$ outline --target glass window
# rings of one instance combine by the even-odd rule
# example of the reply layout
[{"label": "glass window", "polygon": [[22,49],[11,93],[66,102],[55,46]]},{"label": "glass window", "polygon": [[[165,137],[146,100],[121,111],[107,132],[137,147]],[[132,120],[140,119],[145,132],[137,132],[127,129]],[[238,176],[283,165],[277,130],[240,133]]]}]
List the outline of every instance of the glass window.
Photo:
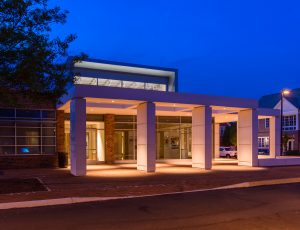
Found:
[{"label": "glass window", "polygon": [[258,137],[258,147],[261,148],[268,148],[269,146],[269,137]]},{"label": "glass window", "polygon": [[55,146],[43,146],[43,153],[46,154],[54,154],[56,151]]},{"label": "glass window", "polygon": [[40,136],[40,128],[23,128],[23,127],[21,128],[17,127],[17,136]]},{"label": "glass window", "polygon": [[45,119],[55,119],[56,117],[55,111],[53,110],[42,110],[42,118]]},{"label": "glass window", "polygon": [[115,122],[135,122],[136,120],[136,116],[130,115],[116,115],[115,118]]},{"label": "glass window", "polygon": [[14,127],[15,126],[15,122],[9,121],[0,121],[0,127]]},{"label": "glass window", "polygon": [[117,87],[122,87],[122,82],[121,80],[105,79],[100,79],[99,77],[98,81],[98,85],[100,86],[104,86]]},{"label": "glass window", "polygon": [[41,115],[40,110],[31,110],[17,109],[16,112],[16,117],[19,118],[30,118],[35,119],[33,118],[37,119],[41,118]]},{"label": "glass window", "polygon": [[15,136],[15,128],[13,127],[4,127],[0,128],[0,136]]},{"label": "glass window", "polygon": [[283,116],[283,130],[287,131],[296,130],[296,125],[297,123],[296,118],[297,120],[296,115],[289,115],[287,116]]},{"label": "glass window", "polygon": [[55,137],[43,137],[42,140],[42,144],[45,145],[55,145]]},{"label": "glass window", "polygon": [[13,146],[0,146],[0,155],[15,154],[15,147]]},{"label": "glass window", "polygon": [[40,137],[17,137],[17,145],[40,145]]},{"label": "glass window", "polygon": [[40,127],[41,123],[40,122],[28,121],[17,121],[16,124],[17,127],[38,127],[36,128]]},{"label": "glass window", "polygon": [[97,85],[97,78],[86,77],[76,76],[75,79],[76,79],[75,83],[77,84],[90,85]]},{"label": "glass window", "polygon": [[115,147],[114,148],[115,153],[115,158],[118,160],[135,160],[136,158],[136,151],[137,147],[136,142],[136,130],[117,130],[119,131],[115,131],[114,138],[114,143]]},{"label": "glass window", "polygon": [[181,123],[192,123],[192,117],[181,117]]},{"label": "glass window", "polygon": [[265,128],[269,128],[270,123],[270,119],[268,118],[266,118],[265,121]]},{"label": "glass window", "polygon": [[0,109],[0,117],[10,118],[14,118],[15,116],[15,110],[13,109]]},{"label": "glass window", "polygon": [[143,82],[125,81],[123,81],[123,87],[126,88],[140,89],[144,89],[145,87],[145,83]]},{"label": "glass window", "polygon": [[15,145],[15,138],[13,137],[0,137],[0,146],[5,145]]},{"label": "glass window", "polygon": [[191,158],[191,143],[192,139],[191,137],[192,131],[191,126],[192,126],[190,117],[166,116],[161,116],[157,117],[157,126],[157,159],[187,159]]},{"label": "glass window", "polygon": [[19,146],[17,149],[17,153],[20,154],[39,154],[41,153],[41,149],[40,146]]},{"label": "glass window", "polygon": [[147,83],[146,83],[145,85],[145,89],[150,90],[161,91],[165,91],[167,90],[167,86],[164,84]]},{"label": "glass window", "polygon": [[115,128],[116,130],[121,129],[127,129],[125,130],[132,129],[136,129],[136,124],[132,123],[115,123]]},{"label": "glass window", "polygon": [[162,123],[180,123],[180,117],[178,116],[158,116],[157,118],[157,122]]},{"label": "glass window", "polygon": [[55,136],[55,128],[43,128],[42,130],[43,136]]},{"label": "glass window", "polygon": [[42,125],[44,127],[56,127],[56,122],[43,122]]}]

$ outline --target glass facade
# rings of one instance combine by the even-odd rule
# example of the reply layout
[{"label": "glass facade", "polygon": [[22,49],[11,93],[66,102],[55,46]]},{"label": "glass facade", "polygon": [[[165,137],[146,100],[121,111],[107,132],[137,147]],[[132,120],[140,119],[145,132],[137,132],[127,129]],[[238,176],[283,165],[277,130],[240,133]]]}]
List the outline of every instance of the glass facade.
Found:
[{"label": "glass facade", "polygon": [[156,142],[157,140],[157,159],[187,159],[191,158],[192,132],[192,117],[185,117],[173,116],[175,117],[167,116],[158,116],[157,119],[156,129],[157,137]]},{"label": "glass facade", "polygon": [[130,81],[121,80],[107,79],[100,78],[84,77],[76,77],[76,84],[91,85],[99,86],[118,87],[124,88],[141,89],[151,90],[160,91],[167,91],[167,85],[165,84],[151,83],[142,82]]},{"label": "glass facade", "polygon": [[[156,116],[156,134],[157,150],[156,159],[187,159],[191,158],[191,147],[192,135],[191,137],[192,117],[166,116]],[[115,160],[136,160],[137,145],[136,128],[136,116],[115,116],[115,134],[114,138],[115,148]]]},{"label": "glass facade", "polygon": [[51,154],[55,153],[56,149],[56,133],[55,135],[56,119],[55,110],[39,110],[17,109],[0,109],[0,155],[12,155],[35,154]]},{"label": "glass facade", "polygon": [[136,128],[136,116],[129,116],[131,115],[126,116],[126,115],[121,116],[116,115],[118,116],[115,116],[115,124],[114,143],[115,159],[118,160],[136,160],[137,145]]},{"label": "glass facade", "polygon": [[[104,130],[104,122],[94,121],[87,121],[86,124],[86,159],[89,161],[93,162],[100,161],[104,161],[104,151],[105,153],[104,147],[105,143]],[[70,121],[65,121],[65,147],[66,151],[70,156]]]}]

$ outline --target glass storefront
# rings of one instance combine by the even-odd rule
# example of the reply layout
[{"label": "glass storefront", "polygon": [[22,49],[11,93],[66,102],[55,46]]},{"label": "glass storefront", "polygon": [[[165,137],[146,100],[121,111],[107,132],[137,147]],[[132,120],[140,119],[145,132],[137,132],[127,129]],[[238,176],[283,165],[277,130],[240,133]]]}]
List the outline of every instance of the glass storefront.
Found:
[{"label": "glass storefront", "polygon": [[[86,126],[86,157],[88,161],[93,162],[100,161],[104,161],[104,155],[105,151],[104,144],[105,146],[104,131],[104,122],[93,122],[87,121]],[[65,148],[67,153],[70,154],[70,122],[66,120],[65,125]]]},{"label": "glass storefront", "polygon": [[[156,125],[157,159],[187,159],[191,158],[191,131],[192,121],[191,117],[167,116],[156,116]],[[115,148],[115,160],[136,160],[137,143],[136,130],[136,116],[115,116],[115,134],[114,138]]]},{"label": "glass storefront", "polygon": [[0,155],[15,155],[38,154],[54,154],[56,150],[56,136],[55,132],[56,124],[56,117],[55,110],[46,110],[24,109],[4,109],[0,108]]},{"label": "glass storefront", "polygon": [[[156,116],[156,141],[157,145],[156,154],[156,159],[191,159],[192,131],[192,117],[166,116]],[[136,160],[137,156],[137,131],[136,116],[132,115],[115,115],[114,130],[114,152],[115,160]],[[96,161],[104,161],[105,144],[104,133],[104,121],[87,121],[86,137],[87,155],[87,160],[91,162]],[[70,122],[66,120],[65,127],[65,133],[66,137],[65,140],[67,153],[70,153]]]},{"label": "glass storefront", "polygon": [[127,115],[120,116],[116,115],[118,116],[115,116],[115,124],[114,143],[115,159],[118,160],[136,160],[137,143],[136,132],[136,116],[129,116],[131,115],[125,116]]},{"label": "glass storefront", "polygon": [[158,116],[157,119],[157,159],[187,159],[191,158],[191,131],[192,123],[191,117],[180,117]]}]

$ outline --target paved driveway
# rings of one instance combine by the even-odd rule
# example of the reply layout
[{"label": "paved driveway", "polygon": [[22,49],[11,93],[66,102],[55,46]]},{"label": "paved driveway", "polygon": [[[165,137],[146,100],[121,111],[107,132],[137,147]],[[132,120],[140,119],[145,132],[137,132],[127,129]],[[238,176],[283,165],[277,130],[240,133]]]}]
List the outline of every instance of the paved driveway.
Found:
[{"label": "paved driveway", "polygon": [[274,230],[295,229],[299,229],[300,223],[300,184],[290,184],[277,186],[259,187],[247,189],[237,189],[222,191],[216,191],[202,192],[174,195],[168,195],[152,197],[128,199],[72,205],[11,210],[6,210],[0,211],[0,223],[1,229],[9,230],[24,229],[29,230],[34,229],[55,230],[66,229],[78,230],[121,229],[131,230],[140,229],[146,230],[161,229],[205,229],[209,230],[218,229],[226,230],[227,229],[270,229]]}]

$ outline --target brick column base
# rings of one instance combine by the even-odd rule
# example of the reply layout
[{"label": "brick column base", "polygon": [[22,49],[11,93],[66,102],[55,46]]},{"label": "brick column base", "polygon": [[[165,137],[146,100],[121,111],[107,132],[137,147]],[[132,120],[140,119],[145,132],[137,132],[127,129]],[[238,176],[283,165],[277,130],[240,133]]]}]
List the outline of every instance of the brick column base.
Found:
[{"label": "brick column base", "polygon": [[114,154],[114,125],[115,119],[114,115],[110,114],[106,114],[105,116],[104,114],[105,130],[105,162],[108,164],[113,164],[115,159]]},{"label": "brick column base", "polygon": [[65,120],[64,115],[64,111],[60,110],[57,110],[56,113],[56,151],[59,152],[64,152],[66,151],[65,146],[65,126],[64,122]]}]

